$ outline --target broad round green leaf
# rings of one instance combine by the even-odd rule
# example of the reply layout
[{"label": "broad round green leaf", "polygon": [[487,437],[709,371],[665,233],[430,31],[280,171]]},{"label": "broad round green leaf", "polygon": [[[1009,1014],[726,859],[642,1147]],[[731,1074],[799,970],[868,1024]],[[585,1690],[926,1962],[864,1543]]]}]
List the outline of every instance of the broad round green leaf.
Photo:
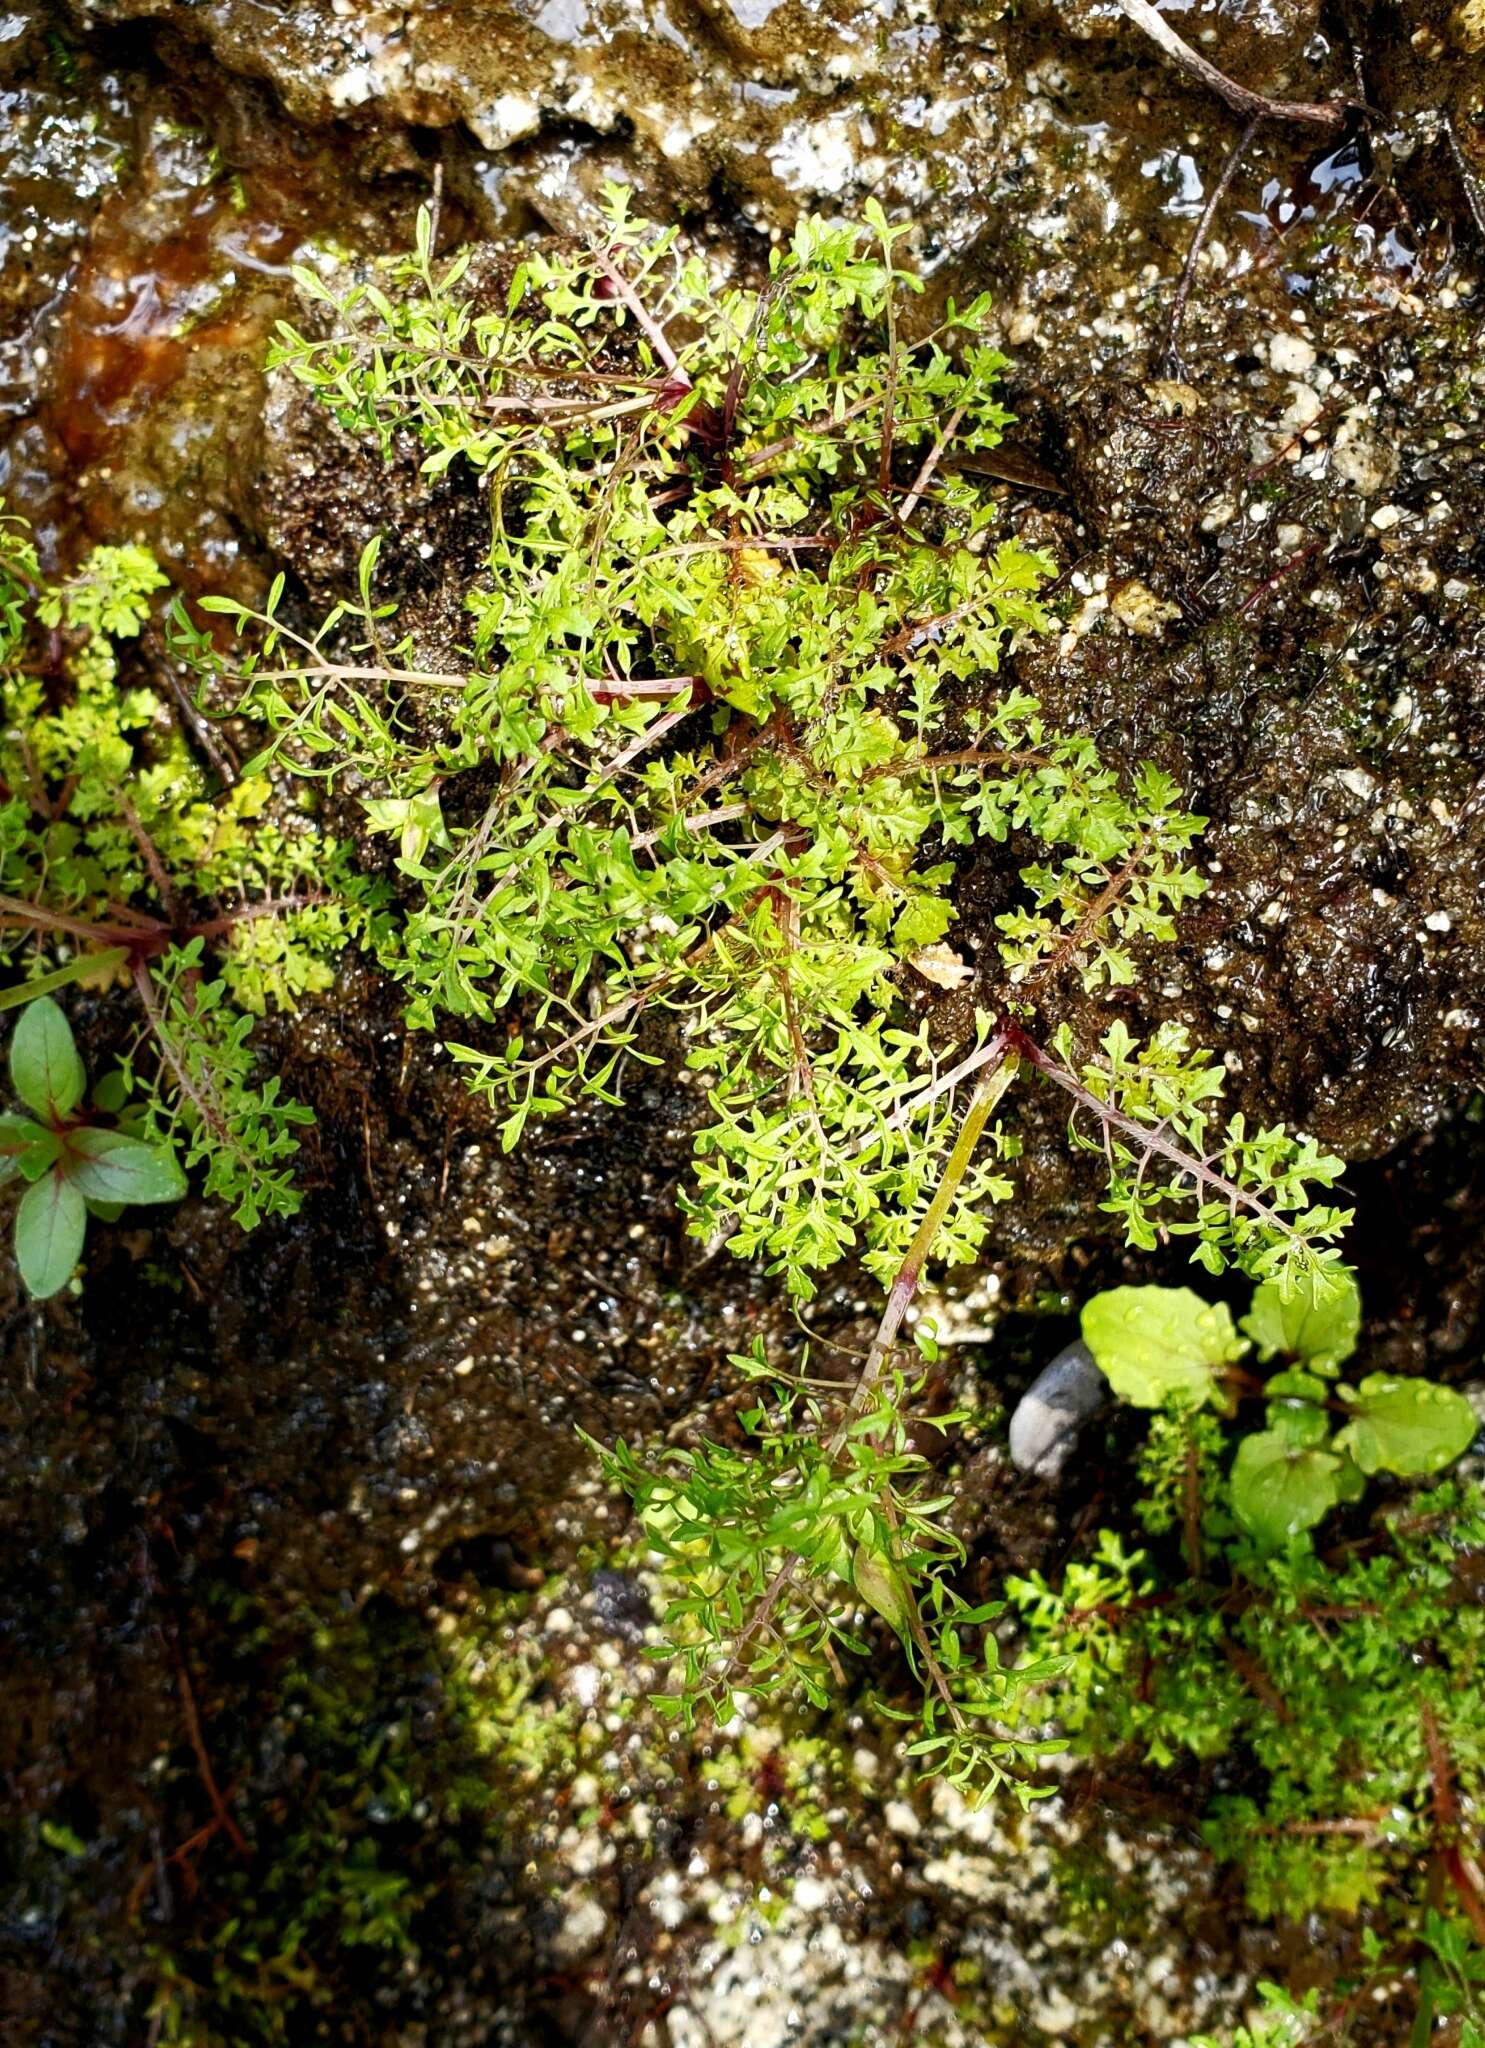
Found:
[{"label": "broad round green leaf", "polygon": [[19,1097],[38,1115],[57,1122],[66,1117],[80,1100],[85,1086],[85,1072],[64,1013],[50,997],[42,997],[28,1004],[19,1018],[11,1040],[10,1059],[13,1084]]},{"label": "broad round green leaf", "polygon": [[1320,1275],[1303,1275],[1295,1281],[1287,1294],[1276,1282],[1266,1282],[1255,1289],[1249,1313],[1242,1319],[1241,1328],[1253,1339],[1264,1362],[1276,1355],[1299,1358],[1321,1372],[1333,1372],[1356,1348],[1360,1326],[1360,1295],[1355,1276],[1346,1268],[1333,1268]]},{"label": "broad round green leaf", "polygon": [[1082,1336],[1118,1398],[1140,1407],[1157,1408],[1174,1395],[1199,1406],[1213,1396],[1221,1368],[1239,1358],[1246,1348],[1225,1305],[1206,1303],[1189,1288],[1120,1287],[1095,1295],[1082,1309]]},{"label": "broad round green leaf", "polygon": [[1338,1499],[1337,1477],[1342,1461],[1327,1451],[1296,1447],[1274,1431],[1253,1433],[1242,1440],[1232,1467],[1231,1496],[1233,1509],[1243,1526],[1263,1544],[1276,1547],[1321,1520]]},{"label": "broad round green leaf", "polygon": [[45,1299],[59,1291],[70,1278],[81,1253],[87,1221],[86,1205],[82,1194],[54,1169],[28,1189],[17,1210],[15,1226],[15,1251],[20,1274],[29,1293],[36,1299]]},{"label": "broad round green leaf", "polygon": [[1336,1438],[1337,1446],[1349,1450],[1361,1470],[1368,1474],[1383,1470],[1410,1477],[1438,1472],[1468,1449],[1478,1426],[1473,1409],[1463,1395],[1425,1380],[1373,1373],[1350,1396],[1352,1419]]},{"label": "broad round green leaf", "polygon": [[103,1202],[140,1204],[178,1201],[185,1193],[187,1184],[180,1166],[169,1152],[114,1130],[87,1128],[67,1134],[62,1166],[68,1180],[87,1198]]}]

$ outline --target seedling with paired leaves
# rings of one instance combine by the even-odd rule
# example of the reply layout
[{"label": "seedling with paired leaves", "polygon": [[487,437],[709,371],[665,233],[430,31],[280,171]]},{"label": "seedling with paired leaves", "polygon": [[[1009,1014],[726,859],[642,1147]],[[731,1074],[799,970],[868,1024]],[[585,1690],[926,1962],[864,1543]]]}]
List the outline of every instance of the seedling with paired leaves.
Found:
[{"label": "seedling with paired leaves", "polygon": [[172,1151],[99,1120],[98,1114],[118,1091],[109,1091],[90,1109],[84,1102],[87,1077],[68,1022],[56,1003],[44,995],[26,1005],[11,1037],[10,1068],[14,1091],[32,1115],[0,1114],[0,1181],[18,1177],[28,1184],[15,1213],[14,1248],[21,1276],[32,1298],[46,1299],[65,1287],[81,1256],[88,1214],[114,1221],[125,1206],[175,1202],[187,1191],[185,1177]]},{"label": "seedling with paired leaves", "polygon": [[[1436,1475],[1466,1451],[1479,1425],[1463,1395],[1421,1377],[1373,1373],[1352,1384],[1337,1376],[1355,1349],[1360,1331],[1360,1295],[1353,1276],[1341,1269],[1320,1292],[1313,1281],[1301,1281],[1288,1295],[1273,1281],[1259,1285],[1239,1329],[1225,1304],[1209,1304],[1185,1288],[1121,1287],[1092,1297],[1082,1311],[1082,1337],[1119,1398],[1139,1408],[1230,1411],[1240,1397],[1262,1397],[1267,1426],[1242,1434],[1230,1472],[1231,1505],[1240,1523],[1257,1542],[1273,1547],[1320,1522],[1335,1506],[1361,1498],[1367,1478],[1383,1472],[1411,1478]],[[1253,1350],[1261,1363],[1281,1366],[1264,1381],[1239,1366]]]},{"label": "seedling with paired leaves", "polygon": [[[1360,1298],[1349,1278],[1328,1294],[1260,1285],[1242,1322],[1184,1289],[1122,1287],[1092,1298],[1083,1311],[1083,1335],[1120,1398],[1155,1411],[1139,1465],[1139,1546],[1124,1528],[1104,1527],[1055,1585],[1038,1573],[1006,1584],[1026,1632],[1027,1685],[1018,1709],[1044,1735],[1059,1730],[1098,1767],[1129,1753],[1161,1769],[1181,1758],[1231,1758],[1202,1826],[1215,1854],[1240,1866],[1253,1908],[1268,1916],[1392,1903],[1404,1928],[1402,1961],[1412,1968],[1426,1901],[1450,1898],[1457,1922],[1434,1919],[1435,1960],[1418,1978],[1420,2009],[1455,2012],[1480,1975],[1477,1944],[1485,1940],[1485,1882],[1470,1821],[1485,1793],[1485,1755],[1478,1706],[1485,1670],[1485,1624],[1474,1587],[1485,1530],[1485,1495],[1467,1476],[1423,1492],[1392,1492],[1373,1517],[1324,1550],[1322,1522],[1340,1504],[1358,1508],[1376,1475],[1435,1479],[1468,1449],[1479,1425],[1462,1395],[1424,1380],[1368,1372],[1352,1383],[1339,1376],[1359,1343]],[[1265,1427],[1245,1434],[1231,1427],[1249,1398],[1265,1402]],[[1397,1973],[1400,1954],[1390,1948],[1378,1979]]]}]

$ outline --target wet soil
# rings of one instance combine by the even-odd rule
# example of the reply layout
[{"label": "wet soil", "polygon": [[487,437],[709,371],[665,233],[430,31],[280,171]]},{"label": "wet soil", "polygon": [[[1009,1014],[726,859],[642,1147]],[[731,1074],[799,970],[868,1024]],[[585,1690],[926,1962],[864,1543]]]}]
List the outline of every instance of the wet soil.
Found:
[{"label": "wet soil", "polygon": [[[1208,892],[1130,1023],[1175,1015],[1228,1053],[1235,1097],[1253,1116],[1293,1120],[1351,1159],[1370,1366],[1472,1376],[1485,1312],[1479,1034],[1485,1010],[1485,408],[1482,61],[1468,9],[1234,5],[1180,17],[1233,74],[1273,92],[1366,102],[1339,140],[1275,126],[1256,137],[1216,218],[1175,349],[1166,334],[1176,273],[1240,125],[1096,1],[1018,9],[720,1],[370,8],[105,0],[0,13],[0,487],[60,566],[94,540],[146,539],[184,588],[253,594],[287,560],[311,599],[336,593],[372,524],[391,527],[417,629],[434,645],[479,525],[468,501],[375,466],[260,369],[306,241],[356,260],[401,245],[441,166],[445,241],[584,224],[605,174],[743,258],[805,204],[849,211],[870,191],[917,222],[929,304],[993,289],[1019,425],[1000,488],[1006,521],[1057,557],[1059,634],[1021,652],[1018,678],[1118,759],[1158,758],[1208,815]],[[302,1215],[248,1238],[198,1203],[157,1232],[98,1230],[82,1301],[43,1312],[4,1298],[5,1832],[0,2007],[20,2043],[449,2043],[1164,2042],[1240,2009],[1256,1975],[1335,1968],[1348,1936],[1247,1926],[1182,1822],[1180,1788],[1074,1787],[1039,1823],[976,1819],[910,1788],[880,1724],[780,1724],[688,1748],[645,1715],[647,1584],[573,1434],[680,1427],[726,1400],[726,1357],[755,1334],[800,1341],[776,1290],[684,1238],[674,1204],[693,1109],[664,1063],[620,1110],[546,1129],[512,1161],[361,967],[275,1039],[286,1085],[317,1108]],[[987,1419],[962,1508],[981,1572],[1053,1562],[1119,1488],[1118,1443],[1093,1451],[1060,1496],[1008,1471],[994,1414],[1065,1338],[1067,1308],[1122,1268],[1052,1107],[1026,1106],[1022,1199],[1002,1213],[967,1302],[954,1363]],[[846,1273],[811,1314],[826,1338],[859,1345],[870,1301]],[[984,857],[959,878],[966,950],[999,906],[1002,867]],[[125,1028],[102,1002],[79,1019],[100,1045]],[[938,1003],[949,1032],[975,990]]]}]

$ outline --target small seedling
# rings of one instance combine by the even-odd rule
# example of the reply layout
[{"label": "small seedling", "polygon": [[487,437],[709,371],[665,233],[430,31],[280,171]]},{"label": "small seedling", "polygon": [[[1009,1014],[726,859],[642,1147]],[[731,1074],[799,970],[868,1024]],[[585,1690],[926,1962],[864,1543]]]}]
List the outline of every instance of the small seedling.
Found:
[{"label": "small seedling", "polygon": [[[1485,1904],[1472,1824],[1485,1784],[1479,1710],[1485,1626],[1475,1584],[1485,1531],[1485,1493],[1466,1473],[1421,1491],[1392,1487],[1367,1521],[1369,1481],[1437,1475],[1468,1448],[1477,1427],[1469,1402],[1432,1382],[1371,1372],[1350,1383],[1339,1376],[1359,1344],[1360,1302],[1354,1278],[1338,1279],[1327,1296],[1260,1285],[1242,1321],[1182,1288],[1118,1288],[1091,1299],[1083,1310],[1083,1335],[1119,1397],[1155,1411],[1139,1462],[1134,1517],[1147,1540],[1136,1546],[1127,1526],[1104,1526],[1053,1583],[1039,1573],[1006,1582],[1023,1625],[1026,1671],[1057,1665],[1051,1682],[1032,1678],[1019,1704],[1039,1733],[1057,1730],[1097,1769],[1126,1756],[1144,1769],[1218,1760],[1200,1829],[1214,1856],[1240,1870],[1251,1907],[1264,1917],[1391,1907],[1402,1946],[1389,1940],[1366,1989],[1411,1974],[1421,2015],[1470,2013],[1479,1988]],[[1252,2044],[1349,2039],[1275,1991]],[[1244,1433],[1236,1426],[1248,1401],[1264,1403],[1265,1427]],[[1342,1541],[1320,1524],[1343,1504],[1354,1509]],[[1424,1909],[1447,1900],[1451,1921]],[[1431,2016],[1410,2037],[1433,2038]]]},{"label": "small seedling", "polygon": [[[1425,1379],[1372,1372],[1355,1384],[1336,1377],[1357,1345],[1361,1303],[1354,1276],[1339,1269],[1321,1295],[1312,1280],[1300,1280],[1288,1296],[1272,1281],[1258,1286],[1240,1332],[1225,1304],[1207,1304],[1189,1289],[1152,1286],[1116,1288],[1091,1298],[1082,1312],[1083,1338],[1118,1398],[1140,1408],[1232,1406],[1239,1397],[1261,1396],[1266,1404],[1266,1428],[1242,1436],[1230,1472],[1231,1507],[1240,1525],[1261,1545],[1274,1547],[1321,1521],[1335,1506],[1361,1497],[1367,1479],[1379,1473],[1418,1478],[1437,1474],[1466,1451],[1478,1427],[1474,1412],[1462,1394]],[[1260,1362],[1282,1367],[1264,1382],[1238,1363],[1256,1348]]]},{"label": "small seedling", "polygon": [[33,1115],[0,1115],[0,1179],[18,1176],[28,1184],[16,1212],[14,1239],[17,1264],[28,1292],[38,1301],[55,1295],[67,1284],[80,1258],[89,1213],[111,1222],[127,1206],[179,1201],[186,1191],[185,1177],[172,1152],[98,1120],[83,1105],[86,1074],[66,1017],[51,997],[39,997],[25,1008],[11,1037],[10,1068],[15,1092]]}]

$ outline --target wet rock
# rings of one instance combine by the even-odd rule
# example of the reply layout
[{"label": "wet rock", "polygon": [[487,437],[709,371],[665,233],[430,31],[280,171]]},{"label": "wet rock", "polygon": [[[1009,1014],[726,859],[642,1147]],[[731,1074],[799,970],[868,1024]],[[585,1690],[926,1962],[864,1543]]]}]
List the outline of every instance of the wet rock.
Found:
[{"label": "wet rock", "polygon": [[567,1907],[564,1919],[553,1937],[551,1947],[555,1959],[560,1965],[570,1966],[582,1961],[593,1953],[604,1939],[608,1929],[608,1917],[602,1905],[590,1894],[578,1893]]},{"label": "wet rock", "polygon": [[753,212],[783,223],[800,200],[875,191],[887,202],[915,206],[946,181],[963,190],[969,233],[984,217],[976,196],[995,148],[977,104],[990,71],[985,52],[995,25],[976,20],[973,42],[945,34],[930,8],[884,0],[865,11],[842,0],[712,0],[685,9],[666,0],[499,0],[431,8],[349,8],[324,0],[271,11],[246,0],[74,0],[73,13],[88,23],[146,20],[167,27],[187,43],[204,43],[227,69],[270,81],[294,119],[307,124],[407,124],[450,131],[451,160],[475,165],[479,179],[519,186],[526,204],[548,219],[570,200],[577,161],[622,142],[624,174],[666,206],[700,207],[719,180]]},{"label": "wet rock", "polygon": [[1197,510],[1232,469],[1240,444],[1241,428],[1231,414],[1206,407],[1189,387],[1165,379],[1146,383],[1116,374],[1093,381],[1079,396],[1068,420],[1068,484],[1079,511],[1104,533],[1123,530],[1136,523],[1165,549],[1191,550]]},{"label": "wet rock", "polygon": [[607,1568],[599,1568],[593,1572],[589,1584],[588,1605],[599,1627],[619,1639],[634,1644],[643,1643],[655,1619],[647,1592],[630,1574]]},{"label": "wet rock", "polygon": [[1009,1427],[1010,1458],[1018,1468],[1040,1479],[1059,1479],[1075,1449],[1081,1428],[1109,1401],[1108,1384],[1086,1344],[1079,1340],[1066,1347],[1038,1376],[1014,1410]]}]

